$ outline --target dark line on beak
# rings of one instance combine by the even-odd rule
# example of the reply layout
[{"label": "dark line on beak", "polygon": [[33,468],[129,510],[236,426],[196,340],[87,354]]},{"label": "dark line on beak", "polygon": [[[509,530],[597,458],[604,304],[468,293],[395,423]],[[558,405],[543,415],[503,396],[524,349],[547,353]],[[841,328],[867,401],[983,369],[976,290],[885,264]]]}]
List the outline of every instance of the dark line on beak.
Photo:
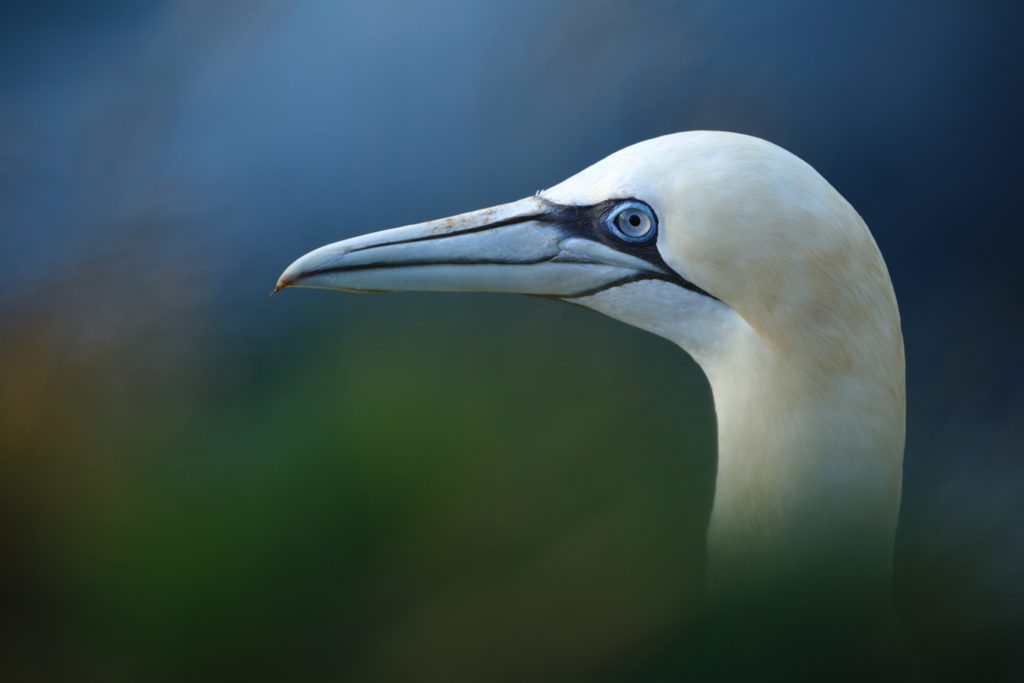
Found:
[{"label": "dark line on beak", "polygon": [[638,272],[587,290],[568,295],[556,296],[552,298],[569,300],[587,297],[621,286],[637,282],[651,280],[661,280],[681,287],[716,300],[717,298],[686,280],[680,277],[668,276],[652,272]]},{"label": "dark line on beak", "polygon": [[556,255],[531,260],[513,261],[500,261],[484,259],[463,259],[443,261],[431,260],[408,261],[397,263],[379,263],[357,264],[349,266],[338,266],[310,271],[302,275],[302,279],[315,275],[373,269],[385,269],[424,266],[471,265],[535,265],[547,262],[586,264],[593,264],[597,262],[584,260],[560,258]]},{"label": "dark line on beak", "polygon": [[552,222],[544,219],[549,215],[544,213],[528,215],[510,218],[469,228],[462,230],[423,236],[368,245],[351,249],[346,253],[353,253],[365,250],[394,245],[441,239],[479,232],[533,220],[544,222]]}]

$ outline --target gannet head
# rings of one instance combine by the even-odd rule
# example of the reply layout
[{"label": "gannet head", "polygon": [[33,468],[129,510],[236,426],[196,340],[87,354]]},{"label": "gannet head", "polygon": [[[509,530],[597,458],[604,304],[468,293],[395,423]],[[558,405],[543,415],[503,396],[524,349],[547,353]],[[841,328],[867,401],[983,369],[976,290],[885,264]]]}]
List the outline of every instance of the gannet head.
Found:
[{"label": "gannet head", "polygon": [[904,429],[903,347],[895,296],[880,252],[861,217],[823,177],[791,153],[760,139],[732,133],[699,131],[662,136],[624,148],[554,187],[513,203],[425,223],[378,232],[323,246],[296,260],[282,275],[275,290],[293,286],[368,292],[410,290],[512,292],[569,300],[670,339],[689,352],[703,368],[711,384],[718,424],[719,454],[714,507],[709,527],[709,561],[716,576],[749,574],[795,576],[802,571],[824,577],[822,558],[862,575],[887,579],[899,500]]},{"label": "gannet head", "polygon": [[552,188],[508,204],[420,224],[386,230],[326,245],[299,258],[280,277],[276,290],[294,286],[372,292],[409,290],[511,292],[552,297],[584,305],[678,342],[708,370],[720,354],[724,337],[734,333],[738,324],[749,326],[769,341],[804,345],[827,362],[843,362],[844,349],[818,343],[861,321],[873,326],[875,317],[896,315],[885,266],[865,225],[849,204],[811,167],[787,151],[758,138],[726,132],[694,131],[663,136],[624,148]]}]

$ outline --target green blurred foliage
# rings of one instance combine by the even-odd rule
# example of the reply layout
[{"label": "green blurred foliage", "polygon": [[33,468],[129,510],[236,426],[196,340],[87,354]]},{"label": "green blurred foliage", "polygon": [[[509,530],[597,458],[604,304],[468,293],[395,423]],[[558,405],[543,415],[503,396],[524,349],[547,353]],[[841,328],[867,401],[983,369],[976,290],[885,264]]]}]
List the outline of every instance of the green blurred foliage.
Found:
[{"label": "green blurred foliage", "polygon": [[[270,679],[333,680],[574,680],[638,656],[667,639],[696,603],[714,463],[713,418],[706,383],[690,360],[663,341],[563,304],[506,297],[345,297],[290,291],[266,309],[266,328],[298,297],[312,297],[335,321],[292,331],[261,358],[247,350],[212,360],[146,367],[146,354],[129,347],[75,360],[53,358],[34,340],[22,338],[21,381],[8,385],[3,412],[20,425],[22,444],[11,444],[5,482],[35,482],[14,505],[46,546],[28,554],[22,582],[40,587],[39,567],[47,567],[47,598],[62,624],[41,638],[52,651],[25,651],[24,669],[67,666],[96,680]],[[30,406],[20,393],[47,371],[49,392]],[[210,349],[179,350],[182,358],[203,359]]]}]

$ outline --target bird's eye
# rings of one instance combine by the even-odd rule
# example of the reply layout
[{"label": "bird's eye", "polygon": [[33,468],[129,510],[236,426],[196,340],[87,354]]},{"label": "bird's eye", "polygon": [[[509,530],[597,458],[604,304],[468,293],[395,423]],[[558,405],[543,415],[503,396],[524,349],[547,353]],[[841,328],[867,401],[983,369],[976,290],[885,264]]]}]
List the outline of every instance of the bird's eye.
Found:
[{"label": "bird's eye", "polygon": [[609,227],[616,236],[630,242],[642,242],[650,239],[655,235],[657,222],[654,213],[647,205],[637,201],[628,201],[620,204],[608,214],[606,220]]}]

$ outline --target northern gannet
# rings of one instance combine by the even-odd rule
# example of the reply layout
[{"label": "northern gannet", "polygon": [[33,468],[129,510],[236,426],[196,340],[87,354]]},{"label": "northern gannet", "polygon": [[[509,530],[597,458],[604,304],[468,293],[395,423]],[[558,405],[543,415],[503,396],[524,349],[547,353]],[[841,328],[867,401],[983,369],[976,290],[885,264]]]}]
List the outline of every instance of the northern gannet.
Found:
[{"label": "northern gannet", "polygon": [[694,357],[710,381],[717,420],[718,463],[707,550],[709,591],[727,602],[795,587],[807,604],[859,604],[888,589],[900,496],[905,417],[904,354],[897,304],[885,263],[864,221],[840,193],[808,164],[776,145],[754,137],[726,132],[692,131],[650,139],[622,149],[555,186],[519,201],[429,222],[377,232],[323,246],[299,258],[284,271],[275,288],[306,287],[371,292],[411,290],[509,292],[557,298],[587,307],[671,340]]}]

